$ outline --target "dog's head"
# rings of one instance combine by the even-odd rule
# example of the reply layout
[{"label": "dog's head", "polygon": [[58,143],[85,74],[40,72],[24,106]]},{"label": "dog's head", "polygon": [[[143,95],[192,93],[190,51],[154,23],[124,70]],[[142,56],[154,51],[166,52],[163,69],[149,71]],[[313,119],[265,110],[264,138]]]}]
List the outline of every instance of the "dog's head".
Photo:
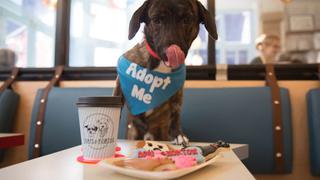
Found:
[{"label": "dog's head", "polygon": [[108,127],[106,122],[102,120],[98,120],[97,123],[98,129],[100,136],[100,137],[104,137],[106,133],[107,133],[109,128]]},{"label": "dog's head", "polygon": [[178,67],[185,62],[184,61],[190,47],[193,41],[197,36],[199,31],[199,24],[204,24],[209,34],[213,39],[217,39],[216,27],[214,22],[210,15],[210,14],[198,0],[146,0],[142,6],[134,13],[130,22],[129,33],[129,39],[133,38],[139,29],[141,23],[145,23],[144,31],[146,40],[150,46],[167,66],[174,68]]},{"label": "dog's head", "polygon": [[87,122],[84,124],[84,128],[85,128],[89,136],[92,137],[99,134],[101,136],[99,137],[104,137],[108,130],[108,127],[106,122],[102,120],[99,120],[95,121],[91,121]]},{"label": "dog's head", "polygon": [[87,132],[90,137],[96,134],[98,130],[98,127],[94,125],[90,124],[87,124],[84,126]]}]

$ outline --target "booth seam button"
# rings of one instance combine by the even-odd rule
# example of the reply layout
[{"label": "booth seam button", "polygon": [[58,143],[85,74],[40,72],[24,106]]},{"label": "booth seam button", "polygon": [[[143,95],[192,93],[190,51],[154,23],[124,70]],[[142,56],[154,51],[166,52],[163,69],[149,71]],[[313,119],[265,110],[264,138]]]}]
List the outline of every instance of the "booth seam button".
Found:
[{"label": "booth seam button", "polygon": [[276,152],[276,157],[278,158],[282,157],[282,154],[278,152],[277,154]]},{"label": "booth seam button", "polygon": [[35,148],[39,148],[39,144],[35,144],[34,146]]},{"label": "booth seam button", "polygon": [[274,128],[278,131],[282,130],[281,129],[281,126],[277,126]]}]

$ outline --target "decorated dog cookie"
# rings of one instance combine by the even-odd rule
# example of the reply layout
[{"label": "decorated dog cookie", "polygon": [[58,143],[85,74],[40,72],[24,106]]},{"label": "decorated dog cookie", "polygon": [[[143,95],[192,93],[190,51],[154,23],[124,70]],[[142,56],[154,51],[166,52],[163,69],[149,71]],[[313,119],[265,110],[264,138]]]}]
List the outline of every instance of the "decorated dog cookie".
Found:
[{"label": "decorated dog cookie", "polygon": [[174,148],[166,144],[160,142],[152,141],[138,141],[135,148],[132,153],[128,158],[119,160],[113,164],[115,165],[127,168],[134,169],[149,171],[167,171],[186,168],[198,165],[203,163],[211,159],[217,155],[221,150],[229,150],[229,144],[221,141],[211,144],[204,146],[191,146],[183,148]]},{"label": "decorated dog cookie", "polygon": [[170,146],[166,144],[155,141],[139,141],[136,145],[136,147],[137,149],[152,150],[167,151],[172,150],[174,149]]}]

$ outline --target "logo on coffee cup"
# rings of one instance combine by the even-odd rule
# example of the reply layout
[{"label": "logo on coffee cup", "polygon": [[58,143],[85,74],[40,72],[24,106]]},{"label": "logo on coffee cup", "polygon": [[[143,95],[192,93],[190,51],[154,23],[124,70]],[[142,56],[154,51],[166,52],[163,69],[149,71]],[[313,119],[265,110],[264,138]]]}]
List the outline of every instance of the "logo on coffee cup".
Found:
[{"label": "logo on coffee cup", "polygon": [[114,125],[111,117],[105,114],[96,113],[96,114],[89,115],[86,119],[83,124],[84,134],[84,144],[86,144],[90,147],[94,149],[101,149],[105,147],[109,144],[115,143],[114,138]]}]

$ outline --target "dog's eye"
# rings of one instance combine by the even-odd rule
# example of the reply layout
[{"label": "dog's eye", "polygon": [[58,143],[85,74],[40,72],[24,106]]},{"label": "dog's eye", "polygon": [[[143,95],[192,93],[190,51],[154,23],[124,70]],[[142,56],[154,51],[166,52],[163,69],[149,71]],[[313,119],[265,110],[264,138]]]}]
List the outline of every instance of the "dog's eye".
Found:
[{"label": "dog's eye", "polygon": [[161,24],[161,19],[158,17],[154,17],[153,19],[152,17],[152,22],[155,24]]},{"label": "dog's eye", "polygon": [[186,24],[191,24],[193,22],[193,18],[191,17],[184,17],[183,19],[183,23]]},{"label": "dog's eye", "polygon": [[152,147],[152,143],[148,143],[148,146]]},{"label": "dog's eye", "polygon": [[162,149],[164,147],[162,145],[158,145],[159,149]]}]

